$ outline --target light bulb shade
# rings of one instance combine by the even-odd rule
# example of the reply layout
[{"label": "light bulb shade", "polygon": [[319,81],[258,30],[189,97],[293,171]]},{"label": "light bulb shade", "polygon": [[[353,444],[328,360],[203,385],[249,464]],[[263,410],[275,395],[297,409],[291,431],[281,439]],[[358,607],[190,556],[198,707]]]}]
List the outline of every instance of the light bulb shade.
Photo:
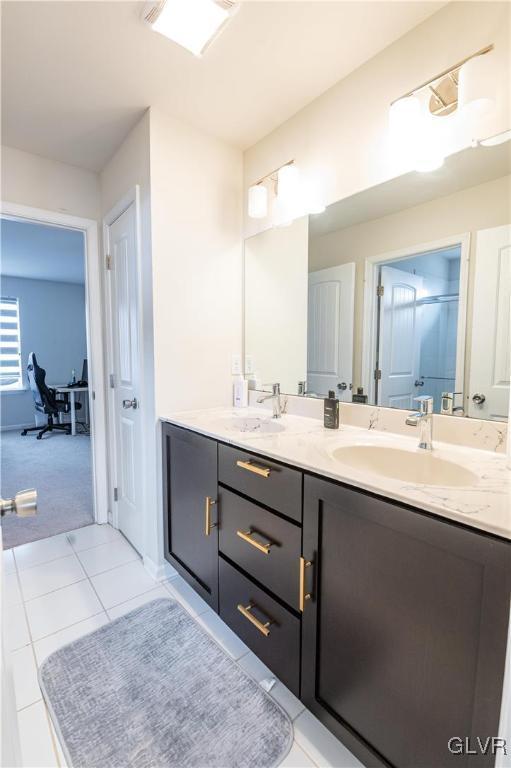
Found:
[{"label": "light bulb shade", "polygon": [[483,115],[491,111],[494,107],[496,98],[495,85],[494,57],[491,52],[481,55],[475,56],[462,66],[459,73],[458,96],[458,108],[462,111]]},{"label": "light bulb shade", "polygon": [[279,169],[277,175],[277,194],[274,211],[275,221],[276,225],[286,225],[301,214],[301,188],[298,168],[293,164],[289,164]]},{"label": "light bulb shade", "polygon": [[213,0],[166,0],[155,21],[151,23],[154,30],[162,34],[193,53],[197,56],[201,55],[228,19],[230,14]]},{"label": "light bulb shade", "polygon": [[258,219],[265,218],[268,214],[268,190],[263,184],[259,184],[250,187],[248,191],[248,214],[250,218]]},{"label": "light bulb shade", "polygon": [[311,214],[319,214],[325,211],[326,207],[326,182],[325,173],[320,169],[309,170],[303,182],[303,189],[302,193],[303,199],[303,212]]},{"label": "light bulb shade", "polygon": [[415,163],[417,144],[416,138],[421,119],[421,106],[417,97],[413,96],[409,96],[400,99],[391,105],[389,113],[389,124],[392,153],[399,162],[405,167],[413,167]]},{"label": "light bulb shade", "polygon": [[447,117],[435,117],[430,113],[426,102],[415,96],[409,96],[403,98],[391,105],[389,117],[389,123],[392,151],[399,163],[407,170],[412,169],[422,172],[427,172],[437,169],[443,164],[445,157],[445,132]]},{"label": "light bulb shade", "polygon": [[449,117],[431,115],[429,111],[423,113],[416,135],[416,154],[414,166],[415,170],[422,172],[430,172],[439,168],[443,165],[446,154],[446,142]]}]

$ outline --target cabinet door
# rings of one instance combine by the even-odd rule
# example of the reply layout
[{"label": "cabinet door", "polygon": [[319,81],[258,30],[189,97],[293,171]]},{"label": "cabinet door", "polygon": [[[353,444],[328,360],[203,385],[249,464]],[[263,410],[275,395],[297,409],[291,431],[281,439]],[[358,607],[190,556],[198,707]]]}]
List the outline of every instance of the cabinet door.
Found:
[{"label": "cabinet door", "polygon": [[302,622],[302,697],[306,705],[368,766],[394,765],[400,768],[423,768],[455,766],[492,766],[496,757],[489,755],[452,755],[448,748],[449,738],[471,738],[471,749],[477,749],[477,738],[497,737],[509,617],[510,543],[318,478],[305,478],[303,553],[314,565],[307,571],[312,598],[306,602]]},{"label": "cabinet door", "polygon": [[[179,427],[163,424],[163,465],[165,516],[165,557],[213,609],[218,611],[218,558],[217,497],[217,442]],[[210,527],[206,530],[207,506],[209,502]]]}]

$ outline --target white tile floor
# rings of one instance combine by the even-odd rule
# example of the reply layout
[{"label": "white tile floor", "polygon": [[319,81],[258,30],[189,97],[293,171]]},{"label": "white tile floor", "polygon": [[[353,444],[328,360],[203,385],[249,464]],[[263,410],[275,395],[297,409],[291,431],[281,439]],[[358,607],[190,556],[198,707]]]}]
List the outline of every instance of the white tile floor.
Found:
[{"label": "white tile floor", "polygon": [[[42,698],[37,679],[37,668],[47,656],[58,648],[116,618],[144,603],[158,597],[171,597],[178,600],[200,625],[208,631],[233,659],[258,681],[272,676],[271,672],[177,574],[169,580],[157,584],[148,574],[136,553],[119,532],[108,526],[92,526],[21,546],[4,554],[9,607],[8,620],[8,640],[10,645],[24,768],[65,767],[65,761]],[[286,710],[293,721],[295,740],[291,751],[282,763],[282,768],[306,768],[310,766],[333,766],[337,768],[359,768],[360,764],[281,682],[277,682],[270,693]]]}]

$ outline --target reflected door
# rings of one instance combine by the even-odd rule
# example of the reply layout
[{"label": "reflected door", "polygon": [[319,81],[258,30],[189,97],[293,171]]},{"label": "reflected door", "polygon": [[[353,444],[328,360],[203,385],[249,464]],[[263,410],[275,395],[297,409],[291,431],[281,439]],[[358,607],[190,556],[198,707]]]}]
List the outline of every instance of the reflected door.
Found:
[{"label": "reflected door", "polygon": [[[384,266],[381,270],[381,283],[383,294],[380,299],[378,369],[382,373],[378,383],[378,405],[407,409],[413,408],[413,400],[417,395],[417,383],[419,374],[420,348],[421,340],[418,314],[420,309],[417,305],[424,278],[392,267]],[[425,395],[430,393],[420,392]]]},{"label": "reflected door", "polygon": [[308,352],[307,391],[319,395],[326,396],[329,390],[334,390],[340,400],[351,401],[353,353],[355,266],[354,262],[309,273],[308,314]]},{"label": "reflected door", "polygon": [[508,417],[509,405],[511,356],[510,313],[511,289],[511,226],[507,225],[477,232],[471,357],[470,364],[470,386],[468,406],[469,416],[478,418],[504,420]]}]

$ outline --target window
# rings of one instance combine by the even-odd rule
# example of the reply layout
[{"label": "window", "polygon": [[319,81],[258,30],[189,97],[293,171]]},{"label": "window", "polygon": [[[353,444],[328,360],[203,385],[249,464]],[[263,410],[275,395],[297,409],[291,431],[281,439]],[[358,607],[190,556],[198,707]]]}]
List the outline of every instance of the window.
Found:
[{"label": "window", "polygon": [[19,304],[18,299],[1,297],[0,302],[0,391],[21,389],[23,385],[22,380],[20,327],[19,322]]}]

